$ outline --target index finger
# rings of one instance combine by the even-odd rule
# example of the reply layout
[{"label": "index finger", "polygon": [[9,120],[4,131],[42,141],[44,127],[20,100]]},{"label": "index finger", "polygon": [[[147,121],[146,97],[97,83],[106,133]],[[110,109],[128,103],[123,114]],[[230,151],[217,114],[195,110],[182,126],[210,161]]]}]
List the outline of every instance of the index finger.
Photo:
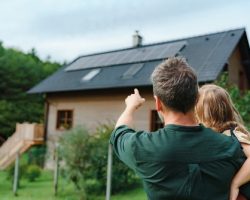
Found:
[{"label": "index finger", "polygon": [[134,94],[139,95],[140,95],[139,92],[139,91],[136,87],[134,90]]}]

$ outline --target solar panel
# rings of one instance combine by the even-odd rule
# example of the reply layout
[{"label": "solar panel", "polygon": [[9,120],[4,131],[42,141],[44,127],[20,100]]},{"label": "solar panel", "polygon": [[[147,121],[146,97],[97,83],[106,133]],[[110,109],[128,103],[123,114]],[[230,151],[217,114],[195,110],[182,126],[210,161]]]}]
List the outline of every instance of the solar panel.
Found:
[{"label": "solar panel", "polygon": [[164,59],[169,57],[174,56],[186,45],[186,41],[179,41],[177,42],[153,45],[142,47],[117,51],[104,53],[100,54],[85,56],[81,57],[68,66],[65,70],[68,71],[85,69],[90,68],[103,67],[112,65],[116,65],[134,63],[143,62],[153,60]]}]

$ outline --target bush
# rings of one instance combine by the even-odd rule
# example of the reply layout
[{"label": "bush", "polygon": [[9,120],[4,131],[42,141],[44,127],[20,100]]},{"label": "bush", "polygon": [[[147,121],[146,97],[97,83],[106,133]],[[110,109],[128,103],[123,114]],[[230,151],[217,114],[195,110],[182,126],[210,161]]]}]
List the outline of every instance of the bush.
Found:
[{"label": "bush", "polygon": [[[95,194],[105,193],[106,187],[107,163],[107,156],[108,152],[109,138],[114,127],[110,125],[101,125],[97,128],[96,133],[90,135],[86,129],[79,127],[73,129],[64,134],[60,140],[59,144],[60,148],[60,154],[65,163],[64,169],[64,173],[75,185],[77,189],[81,191],[82,194],[94,195]],[[116,156],[113,156],[112,191],[114,193],[127,190],[133,186],[138,183],[138,179],[133,172],[116,158]],[[83,200],[86,197],[82,197]]]},{"label": "bush", "polygon": [[26,171],[25,177],[31,182],[35,181],[35,178],[36,180],[39,176],[40,178],[41,172],[41,168],[39,166],[35,165],[29,165]]},{"label": "bush", "polygon": [[[41,167],[43,166],[45,153],[45,146],[38,146],[40,147],[35,147],[31,148],[28,152],[25,153],[20,155],[19,160],[19,179],[26,178],[28,178],[30,181],[29,176],[34,176],[29,174],[32,173],[30,174],[36,173],[31,171],[35,170],[31,168],[39,168],[39,169],[41,174]],[[14,178],[15,160],[7,169],[7,179],[12,181],[13,183]],[[36,176],[39,177],[39,175]],[[28,172],[28,176],[27,174]]]},{"label": "bush", "polygon": [[[32,182],[36,180],[41,175],[41,171],[42,171],[40,167],[36,165],[27,165],[22,159],[19,165],[19,180],[22,180],[20,179],[25,178]],[[14,162],[7,170],[7,179],[12,181],[11,182],[13,183],[14,179],[14,176],[15,164]]]},{"label": "bush", "polygon": [[78,127],[66,132],[62,137],[59,142],[59,152],[60,156],[64,161],[65,163],[63,171],[65,176],[72,181],[81,195],[81,199],[85,199],[86,192],[85,191],[85,174],[87,170],[91,167],[89,163],[90,147],[90,136],[87,130],[83,128]]},{"label": "bush", "polygon": [[44,145],[40,145],[42,146],[35,146],[31,148],[28,152],[28,164],[31,164],[36,165],[42,167],[44,166],[46,151],[46,146]]},{"label": "bush", "polygon": [[245,91],[241,91],[237,86],[229,83],[228,77],[228,73],[227,72],[223,72],[225,73],[222,73],[218,80],[214,83],[226,89],[230,95],[236,108],[237,108],[242,117],[243,121],[245,122],[245,126],[249,129],[250,129],[250,105],[249,107],[250,101],[250,92],[249,90]]},{"label": "bush", "polygon": [[100,190],[102,193],[103,189],[103,186],[101,182],[94,178],[93,179],[89,179],[85,180],[85,187],[87,188],[85,188],[88,194],[95,194],[100,193]]},{"label": "bush", "polygon": [[[104,193],[106,189],[107,164],[109,139],[111,134],[113,130],[113,126],[109,125],[100,125],[97,129],[95,135],[94,133],[95,138],[92,142],[91,161],[92,165],[95,167],[88,171],[88,177],[94,177],[97,179],[101,186],[100,188],[95,188],[99,193],[102,192]],[[112,176],[112,193],[117,193],[122,191],[126,191],[130,189],[136,184],[138,184],[139,180],[135,173],[119,160],[116,155],[113,155]],[[123,186],[126,185],[126,187]]]},{"label": "bush", "polygon": [[[21,154],[23,155],[19,155],[19,180],[23,178],[24,176],[25,178],[27,167],[28,167],[27,162],[27,158],[26,154]],[[7,169],[7,180],[11,180],[12,184],[14,179],[14,178],[15,162],[15,160]]]},{"label": "bush", "polygon": [[[14,173],[15,167],[15,163],[13,164],[9,167],[8,166],[7,173],[7,180],[10,180],[12,184],[14,180]],[[19,180],[23,178],[23,176],[24,178],[26,174],[27,164],[26,164],[22,162],[20,162],[19,167]]]}]

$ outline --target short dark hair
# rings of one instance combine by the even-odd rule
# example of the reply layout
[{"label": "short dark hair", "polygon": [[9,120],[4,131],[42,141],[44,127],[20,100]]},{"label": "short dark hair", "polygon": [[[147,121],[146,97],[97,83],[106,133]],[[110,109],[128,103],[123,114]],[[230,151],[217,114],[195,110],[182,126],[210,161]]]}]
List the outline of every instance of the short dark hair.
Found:
[{"label": "short dark hair", "polygon": [[186,113],[194,108],[197,99],[198,93],[198,88],[197,77],[195,73],[192,68],[191,68],[183,57],[171,57],[166,60],[156,67],[151,76],[151,78],[153,85],[153,89],[154,95],[160,98],[160,99],[166,107],[179,112]]}]

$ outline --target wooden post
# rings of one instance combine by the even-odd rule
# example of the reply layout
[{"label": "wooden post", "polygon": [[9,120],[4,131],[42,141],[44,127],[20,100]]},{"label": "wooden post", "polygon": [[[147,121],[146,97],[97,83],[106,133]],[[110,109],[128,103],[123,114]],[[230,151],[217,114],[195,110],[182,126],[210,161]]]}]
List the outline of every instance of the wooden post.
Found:
[{"label": "wooden post", "polygon": [[110,200],[111,193],[112,183],[112,146],[113,145],[109,144],[108,151],[108,157],[107,172],[107,176],[106,191],[106,200]]},{"label": "wooden post", "polygon": [[56,197],[58,190],[58,182],[59,168],[59,164],[58,149],[58,144],[56,144],[55,155],[55,161],[54,176],[54,194]]},{"label": "wooden post", "polygon": [[17,196],[17,192],[19,184],[19,150],[16,155],[15,165],[14,174],[13,188],[13,192],[15,196]]}]

